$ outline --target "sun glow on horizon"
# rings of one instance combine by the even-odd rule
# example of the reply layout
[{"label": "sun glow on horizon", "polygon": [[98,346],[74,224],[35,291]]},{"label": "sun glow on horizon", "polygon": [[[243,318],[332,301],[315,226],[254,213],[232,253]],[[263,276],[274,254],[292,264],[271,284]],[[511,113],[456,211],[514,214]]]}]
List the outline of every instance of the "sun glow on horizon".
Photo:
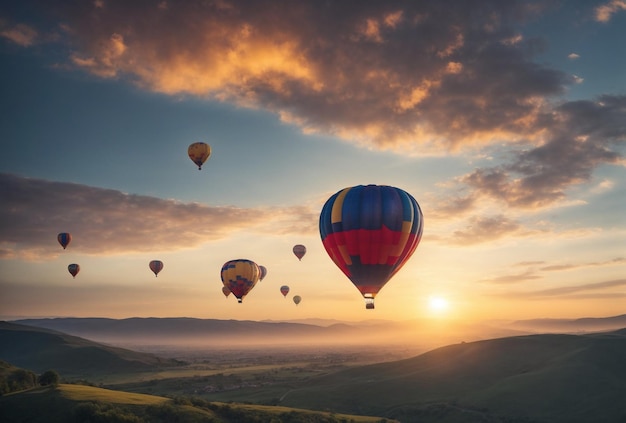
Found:
[{"label": "sun glow on horizon", "polygon": [[450,306],[449,302],[446,298],[439,296],[430,296],[428,299],[428,307],[429,311],[433,314],[440,315],[445,313],[449,310],[449,306]]}]

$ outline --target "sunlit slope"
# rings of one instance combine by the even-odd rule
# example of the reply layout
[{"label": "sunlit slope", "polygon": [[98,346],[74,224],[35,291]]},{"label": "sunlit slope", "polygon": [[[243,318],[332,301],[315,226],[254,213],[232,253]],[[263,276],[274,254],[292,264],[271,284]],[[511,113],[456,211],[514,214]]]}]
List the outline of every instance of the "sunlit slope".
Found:
[{"label": "sunlit slope", "polygon": [[159,358],[151,354],[140,353],[120,348],[107,346],[73,336],[50,330],[5,322],[0,322],[0,358],[17,366],[30,369],[39,373],[53,368],[63,376],[77,375],[81,376],[152,370],[161,366],[176,365],[176,361]]},{"label": "sunlit slope", "polygon": [[314,379],[305,386],[289,392],[283,399],[282,405],[378,415],[396,418],[402,421],[472,421],[469,416],[474,416],[477,420],[500,417],[521,421],[576,422],[611,422],[626,421],[626,329],[606,334],[583,335],[537,335],[505,338],[446,346],[410,359],[349,369]]},{"label": "sunlit slope", "polygon": [[348,415],[280,407],[227,403],[213,403],[200,401],[177,400],[156,396],[124,392],[79,385],[62,385],[55,388],[40,388],[0,397],[0,422],[58,423],[66,423],[90,421],[107,421],[140,423],[145,422],[155,423],[188,422],[238,423],[267,421],[276,422],[294,422],[337,423],[342,422],[371,423],[385,421],[389,423],[394,422],[376,417]]}]

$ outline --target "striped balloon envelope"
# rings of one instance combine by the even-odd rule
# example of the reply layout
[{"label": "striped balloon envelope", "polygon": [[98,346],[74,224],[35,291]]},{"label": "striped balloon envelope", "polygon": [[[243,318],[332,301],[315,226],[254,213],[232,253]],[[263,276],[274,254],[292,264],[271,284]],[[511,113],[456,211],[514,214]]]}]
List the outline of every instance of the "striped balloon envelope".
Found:
[{"label": "striped balloon envelope", "polygon": [[423,215],[417,201],[409,194],[401,189],[389,186],[367,185],[359,185],[340,190],[328,199],[321,211],[319,225],[321,238],[325,249],[333,261],[352,282],[365,298],[366,308],[373,309],[375,297],[382,288],[400,269],[412,255],[420,242],[423,230]]},{"label": "striped balloon envelope", "polygon": [[240,304],[243,299],[257,283],[260,279],[261,272],[259,266],[253,261],[245,259],[237,259],[226,262],[222,267],[221,272],[221,279],[223,284],[228,287],[237,299]]},{"label": "striped balloon envelope", "polygon": [[59,243],[65,250],[67,246],[68,246],[72,239],[72,237],[70,233],[65,232],[63,233],[59,233],[57,237],[57,239]]}]

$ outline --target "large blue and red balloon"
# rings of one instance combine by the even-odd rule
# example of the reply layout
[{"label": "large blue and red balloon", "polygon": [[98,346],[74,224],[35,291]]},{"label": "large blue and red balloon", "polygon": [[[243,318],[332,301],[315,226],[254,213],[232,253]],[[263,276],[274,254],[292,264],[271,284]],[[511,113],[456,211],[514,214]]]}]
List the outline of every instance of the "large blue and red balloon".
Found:
[{"label": "large blue and red balloon", "polygon": [[340,190],[328,199],[321,211],[319,225],[321,238],[326,251],[334,262],[352,282],[365,298],[367,309],[374,309],[374,298],[387,282],[394,276],[413,254],[419,243],[423,232],[423,214],[416,200],[404,190],[391,186],[360,185]]}]

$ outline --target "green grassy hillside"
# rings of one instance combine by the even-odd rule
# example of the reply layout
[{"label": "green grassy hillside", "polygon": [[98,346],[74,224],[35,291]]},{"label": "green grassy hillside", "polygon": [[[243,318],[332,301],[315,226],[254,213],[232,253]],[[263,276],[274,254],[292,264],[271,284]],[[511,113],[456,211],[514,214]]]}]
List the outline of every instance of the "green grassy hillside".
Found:
[{"label": "green grassy hillside", "polygon": [[281,404],[290,406],[334,410],[342,412],[380,415],[399,419],[404,422],[468,422],[472,421],[565,422],[626,422],[626,334],[623,330],[614,333],[579,336],[571,335],[538,335],[506,338],[453,345],[435,350],[411,359],[354,368],[313,379],[285,395]]},{"label": "green grassy hillside", "polygon": [[5,322],[0,322],[0,358],[17,366],[34,370],[39,373],[51,369],[55,370],[65,377],[75,376],[84,378],[95,377],[103,374],[137,372],[157,369],[161,367],[178,365],[176,361],[163,359],[150,354],[136,352],[120,348],[110,347],[83,339],[50,330]]},{"label": "green grassy hillside", "polygon": [[32,388],[37,386],[37,376],[34,372],[16,367],[4,361],[0,360],[0,395],[4,395],[11,392]]},{"label": "green grassy hillside", "polygon": [[393,422],[390,420],[372,417],[336,414],[283,407],[274,407],[239,404],[213,403],[196,400],[174,400],[162,397],[109,390],[87,386],[62,384],[55,388],[39,388],[0,397],[0,421],[18,423],[82,423],[87,422],[170,423],[174,422],[181,423],[211,422],[218,423],[274,422],[329,423],[352,422],[358,423]]}]

